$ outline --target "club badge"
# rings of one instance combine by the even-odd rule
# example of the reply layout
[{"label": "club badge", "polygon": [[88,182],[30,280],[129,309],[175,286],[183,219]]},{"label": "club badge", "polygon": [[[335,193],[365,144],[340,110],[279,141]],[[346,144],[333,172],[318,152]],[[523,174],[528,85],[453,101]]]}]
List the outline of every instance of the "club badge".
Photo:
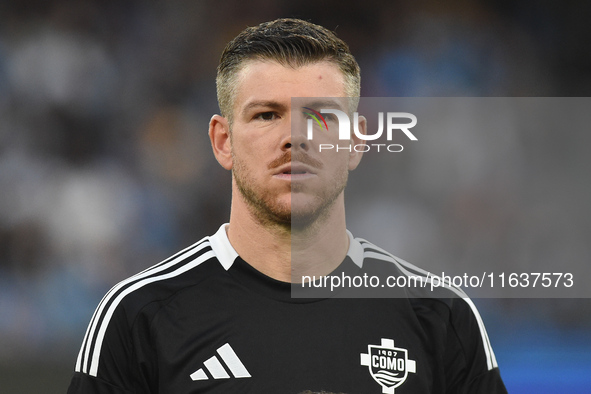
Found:
[{"label": "club badge", "polygon": [[368,345],[368,353],[361,353],[361,366],[367,366],[372,377],[382,388],[382,394],[394,394],[396,388],[402,385],[406,380],[409,373],[416,373],[416,361],[408,359],[408,353],[407,349],[394,347],[394,340],[381,338],[381,346],[375,345]]}]

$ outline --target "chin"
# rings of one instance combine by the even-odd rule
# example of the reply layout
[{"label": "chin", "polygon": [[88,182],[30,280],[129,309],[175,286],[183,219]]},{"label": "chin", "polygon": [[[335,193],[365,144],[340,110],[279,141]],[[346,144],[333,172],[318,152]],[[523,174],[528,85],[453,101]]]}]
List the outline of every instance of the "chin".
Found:
[{"label": "chin", "polygon": [[309,206],[299,208],[295,207],[292,208],[291,217],[291,226],[293,230],[300,229],[304,229],[309,227],[320,221],[324,218],[328,216],[328,209],[323,206],[311,206],[307,205]]}]

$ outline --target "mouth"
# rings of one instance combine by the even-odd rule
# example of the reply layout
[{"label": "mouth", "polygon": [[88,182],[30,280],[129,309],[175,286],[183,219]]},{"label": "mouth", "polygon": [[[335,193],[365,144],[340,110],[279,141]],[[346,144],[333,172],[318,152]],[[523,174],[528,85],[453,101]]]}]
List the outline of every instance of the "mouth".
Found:
[{"label": "mouth", "polygon": [[282,174],[287,175],[300,175],[306,174],[310,173],[304,170],[288,170],[283,172],[282,173]]},{"label": "mouth", "polygon": [[283,179],[292,180],[299,180],[309,178],[315,176],[316,174],[315,170],[309,166],[301,163],[290,162],[283,166],[281,166],[275,174],[275,176]]}]

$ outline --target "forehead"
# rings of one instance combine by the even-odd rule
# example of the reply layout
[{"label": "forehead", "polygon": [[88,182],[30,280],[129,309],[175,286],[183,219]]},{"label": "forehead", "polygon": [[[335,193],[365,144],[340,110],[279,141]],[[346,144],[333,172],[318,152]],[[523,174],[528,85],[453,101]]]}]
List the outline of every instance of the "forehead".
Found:
[{"label": "forehead", "polygon": [[246,63],[238,74],[234,107],[234,114],[239,115],[240,110],[253,101],[275,101],[288,106],[292,97],[345,97],[345,77],[341,71],[335,63],[324,61],[313,63],[295,68],[288,66],[284,66],[274,61],[253,60]]}]

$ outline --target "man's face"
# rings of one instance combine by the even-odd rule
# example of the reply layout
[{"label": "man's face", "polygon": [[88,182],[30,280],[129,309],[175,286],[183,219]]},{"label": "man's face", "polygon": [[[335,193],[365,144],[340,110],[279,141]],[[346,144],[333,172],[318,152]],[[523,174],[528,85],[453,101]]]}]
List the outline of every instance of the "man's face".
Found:
[{"label": "man's face", "polygon": [[327,62],[320,62],[293,69],[271,61],[250,61],[239,73],[237,94],[234,103],[234,120],[231,133],[232,157],[232,168],[235,185],[251,211],[260,220],[271,223],[308,225],[325,213],[341,195],[347,181],[348,171],[352,166],[349,162],[349,152],[332,153],[318,152],[318,141],[309,141],[306,137],[306,119],[301,108],[292,108],[292,97],[345,97],[344,76],[335,64]]}]

